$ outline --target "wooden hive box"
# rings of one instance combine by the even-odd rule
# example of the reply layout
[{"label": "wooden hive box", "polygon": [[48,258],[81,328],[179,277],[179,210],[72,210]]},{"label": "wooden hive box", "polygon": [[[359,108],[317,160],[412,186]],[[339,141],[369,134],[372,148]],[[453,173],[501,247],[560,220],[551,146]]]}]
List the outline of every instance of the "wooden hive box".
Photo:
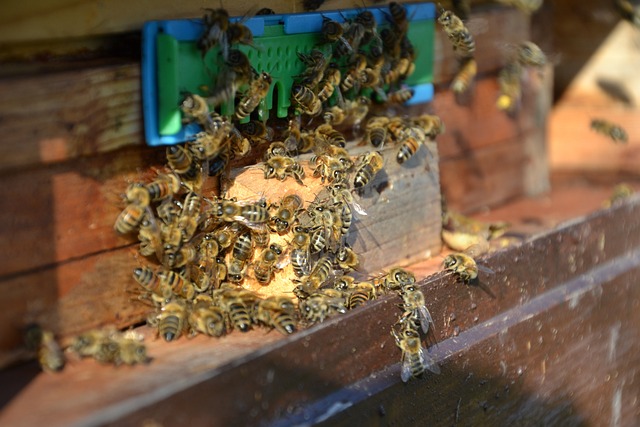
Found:
[{"label": "wooden hive box", "polygon": [[[0,318],[0,365],[7,365],[23,356],[21,329],[30,320],[45,324],[64,340],[90,328],[111,324],[124,328],[144,321],[148,308],[131,303],[128,291],[136,287],[130,272],[139,262],[133,240],[116,236],[111,226],[123,206],[122,193],[130,182],[150,180],[165,161],[164,151],[143,146],[139,86],[139,58],[126,57],[105,61],[102,57],[83,62],[82,67],[49,66],[53,71],[28,73],[16,72],[0,80],[0,129],[12,137],[3,146],[0,168],[3,178],[2,243],[0,254],[0,289],[5,291]],[[27,413],[26,402],[60,389],[78,397],[87,378],[105,385],[99,395],[87,395],[84,410],[73,413],[70,401],[48,400],[42,413],[55,424],[137,423],[157,418],[139,407],[125,409],[126,405],[167,385],[166,392],[179,403],[216,389],[234,390],[227,397],[229,411],[220,414],[219,422],[250,422],[263,414],[270,419],[304,419],[342,411],[331,394],[366,386],[370,373],[392,369],[393,375],[381,375],[376,390],[396,390],[399,380],[394,365],[400,357],[388,332],[397,314],[397,301],[387,297],[364,309],[287,338],[259,331],[230,335],[214,343],[202,337],[169,345],[155,340],[149,343],[154,362],[148,366],[112,370],[89,361],[72,364],[61,376],[37,376],[33,391],[22,394],[20,385],[7,389],[1,421],[13,424],[36,422],[39,416]],[[539,86],[528,88],[522,113],[512,118],[494,109],[497,93],[496,74],[505,61],[505,54],[494,48],[495,41],[514,43],[531,37],[530,18],[505,7],[479,7],[472,15],[488,24],[477,36],[479,72],[473,97],[460,106],[448,88],[457,64],[446,37],[438,30],[436,44],[435,99],[431,106],[415,108],[412,113],[431,111],[441,116],[448,130],[430,147],[431,157],[423,149],[407,168],[387,162],[386,175],[379,176],[360,201],[368,215],[357,220],[358,237],[353,246],[364,252],[369,272],[419,260],[440,252],[440,188],[450,207],[467,211],[500,205],[513,198],[547,191],[549,183],[545,149],[545,125],[551,97],[551,69],[546,70]],[[102,38],[98,34],[140,29],[141,21],[122,17],[87,28],[57,28],[60,37],[88,36],[95,51],[114,53],[131,35]],[[446,325],[447,295],[467,295],[467,290],[451,291],[445,276],[436,279],[433,313],[439,313],[437,327],[443,339],[453,337],[453,327]],[[517,288],[510,288],[510,296],[458,322],[463,331],[516,305]],[[179,12],[158,6],[146,19],[192,16],[199,6],[185,5]],[[257,169],[238,170],[237,185],[246,185],[251,193],[261,193],[250,174],[263,174]],[[66,17],[90,16],[96,5],[88,1],[75,8],[59,10]],[[261,406],[254,408],[240,395],[254,391],[260,388]],[[192,403],[194,421],[205,422],[204,403]],[[23,36],[37,46],[42,35],[33,24]],[[428,268],[416,272],[421,278],[437,270],[441,259],[434,259]],[[273,9],[296,12],[297,2],[279,2]],[[438,358],[457,351],[450,342],[438,351]],[[25,378],[30,374],[9,369],[6,379]],[[70,50],[68,43],[52,41],[53,49]],[[353,367],[352,354],[362,355],[362,366]],[[155,396],[149,408],[158,409],[164,397]],[[11,31],[3,31],[4,42],[15,42]],[[241,15],[245,9],[239,4],[228,11]],[[245,388],[238,386],[237,375],[250,382]],[[157,420],[171,420],[171,415],[159,411]],[[270,191],[282,191],[278,183],[269,184]],[[184,380],[170,380],[186,369]],[[294,387],[300,387],[300,396],[290,396]],[[365,398],[349,397],[352,406]],[[475,294],[479,301],[487,302],[487,295]],[[110,5],[108,13],[116,13],[117,5]],[[25,105],[24,99],[39,100]],[[277,378],[272,389],[270,379]]]}]

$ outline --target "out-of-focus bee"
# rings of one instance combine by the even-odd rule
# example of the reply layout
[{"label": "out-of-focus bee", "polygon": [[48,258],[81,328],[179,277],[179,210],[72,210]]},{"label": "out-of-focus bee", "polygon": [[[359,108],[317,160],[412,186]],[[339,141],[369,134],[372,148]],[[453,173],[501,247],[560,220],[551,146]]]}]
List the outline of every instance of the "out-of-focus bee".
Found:
[{"label": "out-of-focus bee", "polygon": [[302,2],[303,10],[306,11],[312,11],[316,10],[321,7],[324,2],[324,0],[303,0]]},{"label": "out-of-focus bee", "polygon": [[[233,82],[236,87],[239,87],[244,84],[249,84],[257,73],[254,68],[253,68],[247,55],[241,51],[236,49],[230,49],[228,57],[225,63],[231,72],[233,78]],[[228,82],[226,82],[227,86]]]},{"label": "out-of-focus bee", "polygon": [[[344,148],[346,144],[346,140],[343,134],[335,129],[329,124],[324,123],[318,126],[315,131],[316,136],[320,137],[327,141],[329,144]],[[348,153],[345,154],[347,155],[342,157],[348,158]]]},{"label": "out-of-focus bee", "polygon": [[295,84],[292,88],[292,100],[300,112],[311,116],[315,116],[320,114],[322,110],[322,103],[320,100],[312,90],[305,86],[300,84]]},{"label": "out-of-focus bee", "polygon": [[[615,5],[623,19],[627,20],[631,23],[636,27],[640,28],[640,5],[629,0],[616,0]],[[539,0],[541,4],[542,1],[543,0]]]},{"label": "out-of-focus bee", "polygon": [[228,166],[232,156],[232,151],[229,143],[221,145],[219,153],[209,161],[209,167],[207,172],[209,176],[217,176],[222,174]]},{"label": "out-of-focus bee", "polygon": [[359,86],[360,78],[361,74],[367,65],[366,56],[362,54],[355,55],[350,64],[348,69],[342,79],[340,84],[340,88],[343,93],[347,92],[353,88],[355,92],[359,92]]},{"label": "out-of-focus bee", "polygon": [[211,159],[220,154],[221,151],[229,135],[230,125],[225,121],[225,128],[220,130],[215,133],[209,132],[201,132],[195,135],[195,139],[189,142],[187,146],[193,157],[201,161]]},{"label": "out-of-focus bee", "polygon": [[175,174],[169,173],[171,174],[161,174],[153,181],[145,185],[145,187],[148,192],[150,197],[150,201],[158,201],[176,194],[180,189],[180,180]]},{"label": "out-of-focus bee", "polygon": [[[425,136],[432,140],[439,135],[445,132],[445,126],[443,122],[439,116],[435,115],[423,114],[412,119],[413,124],[421,128],[420,132],[424,132]],[[414,129],[410,129],[410,131]]]},{"label": "out-of-focus bee", "polygon": [[395,28],[401,36],[406,35],[409,26],[409,22],[407,18],[407,13],[405,7],[401,4],[397,2],[390,2],[388,7],[392,22]]},{"label": "out-of-focus bee", "polygon": [[161,285],[161,289],[170,289],[172,293],[190,301],[195,297],[196,293],[195,284],[191,281],[177,272],[172,270],[161,270],[156,273],[157,278],[160,280]]},{"label": "out-of-focus bee", "polygon": [[225,333],[226,329],[224,312],[220,308],[214,305],[212,297],[205,295],[198,295],[194,300],[188,318],[188,322],[192,330],[192,334],[201,333],[206,335],[219,337]]},{"label": "out-of-focus bee", "polygon": [[171,169],[175,172],[182,175],[184,174],[188,174],[192,168],[192,155],[184,146],[180,145],[172,145],[167,147],[166,152],[167,161]]},{"label": "out-of-focus bee", "polygon": [[373,146],[377,148],[381,148],[384,144],[387,139],[387,132],[386,127],[389,122],[389,118],[385,116],[380,116],[376,117],[371,117],[368,121],[366,125],[366,129],[365,140]]},{"label": "out-of-focus bee", "polygon": [[520,43],[517,49],[516,58],[517,61],[524,66],[535,67],[540,67],[544,66],[547,62],[546,56],[542,50],[534,43],[530,41],[525,41]]},{"label": "out-of-focus bee", "polygon": [[140,242],[140,254],[144,256],[150,256],[155,254],[158,260],[162,260],[163,252],[163,242],[160,229],[152,213],[148,211],[140,225],[139,229],[138,238]]},{"label": "out-of-focus bee", "polygon": [[381,154],[376,151],[371,152],[367,152],[360,157],[359,165],[355,172],[353,185],[355,189],[364,187],[373,180],[376,175],[384,166],[384,160]]},{"label": "out-of-focus bee", "polygon": [[116,333],[115,328],[106,328],[102,329],[93,329],[85,332],[74,338],[70,347],[75,353],[81,357],[92,357],[101,363],[107,363],[114,359],[117,350],[117,346],[110,337]]},{"label": "out-of-focus bee", "polygon": [[346,115],[344,110],[338,106],[333,106],[324,110],[323,114],[323,118],[327,124],[334,125],[338,125],[342,123],[345,119]]},{"label": "out-of-focus bee", "polygon": [[437,374],[440,374],[440,369],[436,362],[431,359],[422,345],[419,333],[411,328],[410,324],[406,323],[399,333],[393,328],[391,332],[395,339],[396,345],[402,350],[401,375],[402,382],[406,382],[412,377],[419,377],[427,370]]},{"label": "out-of-focus bee", "polygon": [[114,230],[121,234],[126,234],[135,230],[144,219],[146,212],[146,208],[136,203],[132,203],[127,205],[123,211],[118,216],[114,225]]},{"label": "out-of-focus bee", "polygon": [[225,9],[221,8],[217,9],[207,9],[203,19],[204,30],[197,42],[197,46],[200,50],[203,58],[210,49],[217,45],[221,46],[223,49],[225,60],[227,56],[227,32],[229,25],[229,14]]},{"label": "out-of-focus bee", "polygon": [[275,328],[279,332],[286,335],[290,334],[296,331],[295,308],[293,302],[290,298],[283,296],[272,296],[257,302],[254,307],[253,317],[255,322],[271,328]]},{"label": "out-of-focus bee", "polygon": [[341,80],[341,73],[338,67],[333,66],[329,66],[324,73],[323,79],[319,82],[317,90],[317,96],[321,103],[323,103],[329,99],[334,93],[339,87]]},{"label": "out-of-focus bee", "polygon": [[345,101],[346,106],[345,110],[349,119],[352,123],[354,130],[358,130],[361,122],[367,115],[370,109],[371,101],[368,97],[359,96],[354,100]]},{"label": "out-of-focus bee", "polygon": [[241,120],[251,114],[259,104],[266,96],[270,88],[272,81],[271,75],[263,71],[258,78],[254,78],[246,94],[242,98],[236,106],[235,117],[237,120]]},{"label": "out-of-focus bee", "polygon": [[149,191],[145,185],[141,183],[133,183],[127,187],[125,194],[126,200],[130,203],[134,203],[140,206],[145,207],[149,206],[151,200],[151,196],[149,193]]},{"label": "out-of-focus bee", "polygon": [[300,311],[304,319],[312,323],[324,321],[328,317],[337,313],[344,314],[346,310],[344,293],[335,289],[323,289],[316,292],[312,293],[306,298],[300,300],[299,305]]},{"label": "out-of-focus bee", "polygon": [[543,0],[499,0],[497,1],[508,6],[516,7],[517,8],[524,13],[529,14],[536,12],[543,4]]},{"label": "out-of-focus bee", "polygon": [[508,113],[514,113],[519,107],[521,96],[521,83],[522,67],[519,62],[515,61],[507,64],[500,72],[498,77],[499,93],[500,93],[496,103],[497,108]]},{"label": "out-of-focus bee", "polygon": [[279,259],[282,254],[283,250],[280,245],[273,243],[259,255],[254,265],[254,272],[256,280],[260,283],[264,285],[268,284],[272,280],[274,270],[277,266]]},{"label": "out-of-focus bee", "polygon": [[213,119],[209,108],[209,104],[218,105],[223,102],[218,100],[219,96],[210,97],[205,99],[199,95],[191,93],[188,93],[185,97],[180,106],[186,121],[194,120],[206,130],[213,131],[216,129],[216,123]]},{"label": "out-of-focus bee", "polygon": [[603,204],[603,208],[608,208],[612,206],[616,206],[623,202],[626,199],[633,195],[634,191],[627,183],[622,183],[615,186],[613,190],[612,194]]},{"label": "out-of-focus bee", "polygon": [[299,277],[308,276],[310,272],[309,258],[310,236],[309,230],[303,227],[297,226],[294,229],[294,235],[291,242],[292,248],[290,253],[291,263],[293,267],[294,274]]},{"label": "out-of-focus bee", "polygon": [[303,202],[302,198],[298,194],[292,193],[293,194],[288,194],[283,197],[278,206],[276,213],[270,218],[271,228],[281,234],[288,232],[291,226],[296,218],[298,211],[302,208]]},{"label": "out-of-focus bee", "polygon": [[398,89],[400,90],[393,91],[387,94],[387,102],[394,104],[404,104],[412,98],[414,94],[414,90],[410,88]]},{"label": "out-of-focus bee", "polygon": [[455,52],[462,57],[472,57],[475,51],[475,41],[472,35],[460,18],[457,17],[452,11],[442,10],[438,18],[438,22],[441,24],[443,29],[450,41]]},{"label": "out-of-focus bee", "polygon": [[188,325],[187,318],[187,309],[185,303],[182,301],[177,299],[169,302],[163,306],[160,312],[157,316],[147,319],[151,326],[157,326],[159,335],[166,341],[172,341],[178,339],[183,333]]},{"label": "out-of-focus bee", "polygon": [[471,85],[477,73],[477,61],[473,58],[467,58],[461,65],[453,80],[451,84],[451,90],[456,94],[461,94],[467,91]]},{"label": "out-of-focus bee", "polygon": [[43,371],[48,372],[57,372],[63,369],[65,364],[65,358],[62,350],[56,340],[52,331],[44,329],[36,324],[30,324],[25,330],[25,343],[29,349],[36,352],[38,361]]},{"label": "out-of-focus bee", "polygon": [[323,40],[327,43],[334,43],[338,42],[342,45],[342,48],[348,52],[352,52],[351,46],[347,40],[343,37],[344,31],[342,24],[330,19],[323,16],[323,23],[321,29],[321,33]]},{"label": "out-of-focus bee", "polygon": [[416,288],[415,284],[411,284],[401,288],[400,292],[403,302],[403,308],[405,312],[405,319],[411,322],[416,322],[415,327],[420,327],[424,334],[428,333],[430,326],[434,324],[433,319],[426,307],[424,295],[420,290]]},{"label": "out-of-focus bee", "polygon": [[466,21],[468,20],[471,14],[471,8],[469,0],[452,0],[452,5],[453,11],[461,20]]},{"label": "out-of-focus bee", "polygon": [[347,285],[347,308],[351,310],[359,306],[364,305],[368,301],[375,299],[377,295],[375,287],[372,283],[368,282],[354,282]]},{"label": "out-of-focus bee", "polygon": [[251,314],[251,310],[258,298],[255,294],[249,291],[230,284],[223,284],[220,289],[215,290],[212,295],[214,302],[218,306],[224,311],[232,327],[246,333],[251,327],[252,321]]},{"label": "out-of-focus bee", "polygon": [[265,179],[276,178],[281,181],[283,181],[289,176],[293,177],[300,185],[304,185],[303,181],[302,181],[305,175],[302,167],[294,158],[287,156],[272,156],[263,165]]},{"label": "out-of-focus bee", "polygon": [[111,339],[117,348],[113,360],[110,361],[117,366],[123,364],[132,365],[140,363],[148,363],[151,359],[147,354],[142,335],[133,331],[127,331],[123,333],[117,333],[111,336]]},{"label": "out-of-focus bee", "polygon": [[270,15],[274,15],[275,13],[274,9],[266,8],[267,7],[259,9],[256,13],[256,16]]},{"label": "out-of-focus bee", "polygon": [[256,120],[251,120],[251,121],[237,125],[238,130],[240,131],[242,135],[247,137],[254,143],[265,141],[271,141],[274,135],[274,131],[272,127],[267,127],[262,121]]},{"label": "out-of-focus bee", "polygon": [[592,119],[590,124],[590,128],[594,131],[608,137],[615,143],[628,143],[628,137],[626,131],[622,127],[618,125],[603,119]]},{"label": "out-of-focus bee", "polygon": [[243,23],[249,17],[247,16],[240,21],[234,22],[230,22],[228,26],[226,34],[227,42],[229,45],[237,43],[250,46],[255,47],[253,43],[253,35],[250,29]]}]

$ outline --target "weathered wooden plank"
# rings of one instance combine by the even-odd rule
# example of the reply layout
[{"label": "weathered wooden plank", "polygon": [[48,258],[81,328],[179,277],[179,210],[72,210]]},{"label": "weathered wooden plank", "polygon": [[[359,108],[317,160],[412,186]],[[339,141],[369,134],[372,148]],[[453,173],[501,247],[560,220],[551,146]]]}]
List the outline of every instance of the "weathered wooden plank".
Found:
[{"label": "weathered wooden plank", "polygon": [[124,150],[100,157],[85,158],[41,168],[21,171],[5,176],[0,191],[4,200],[8,201],[0,213],[0,233],[5,236],[0,247],[0,277],[20,273],[125,245],[132,240],[116,236],[112,226],[124,205],[123,194],[129,182],[153,180],[153,173],[149,173],[152,166],[161,166],[164,162],[164,150],[146,148]]},{"label": "weathered wooden plank", "polygon": [[[640,275],[640,223],[636,214],[640,201],[638,197],[621,206],[600,212],[529,241],[522,246],[497,253],[481,261],[497,273],[480,277],[498,296],[493,300],[480,289],[453,283],[453,278],[439,274],[422,283],[434,321],[439,345],[431,351],[442,365],[443,374],[401,384],[398,369],[400,354],[388,331],[399,314],[396,296],[387,296],[365,307],[288,338],[273,337],[260,331],[230,335],[218,341],[200,339],[167,344],[160,341],[149,342],[149,353],[156,359],[148,366],[119,369],[97,366],[90,361],[75,362],[59,375],[39,375],[28,388],[13,388],[12,398],[0,416],[0,423],[10,425],[33,425],[46,418],[49,425],[96,424],[138,425],[147,420],[169,425],[187,419],[195,425],[207,423],[233,424],[274,423],[327,419],[332,414],[362,414],[366,417],[399,420],[406,425],[429,411],[434,401],[433,416],[450,425],[459,406],[459,421],[470,419],[499,422],[516,413],[533,421],[591,419],[600,420],[613,414],[623,420],[637,420],[637,409],[633,404],[626,409],[614,402],[632,402],[638,391],[632,386],[637,376],[638,330],[623,327],[624,322],[637,322],[638,289],[634,285]],[[235,351],[246,356],[232,361],[224,351]],[[85,386],[99,380],[101,389]],[[39,411],[32,411],[33,401],[40,402]],[[416,395],[421,403],[419,409],[414,406]],[[370,403],[359,404],[372,395]]]}]

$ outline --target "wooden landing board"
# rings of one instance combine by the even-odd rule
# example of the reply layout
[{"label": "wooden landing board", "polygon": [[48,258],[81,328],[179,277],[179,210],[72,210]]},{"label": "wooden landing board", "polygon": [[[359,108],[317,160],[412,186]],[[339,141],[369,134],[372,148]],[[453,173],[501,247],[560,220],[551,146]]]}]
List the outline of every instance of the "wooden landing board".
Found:
[{"label": "wooden landing board", "polygon": [[[558,170],[575,171],[583,170],[595,172],[610,173],[614,171],[631,174],[638,174],[640,169],[640,81],[637,70],[640,63],[640,36],[637,29],[627,22],[620,22],[597,50],[554,108],[551,115],[549,139],[551,167]],[[616,144],[605,136],[593,132],[590,128],[590,121],[595,118],[605,119],[624,127],[629,138],[628,144]]]},{"label": "wooden landing board", "polygon": [[[148,343],[153,362],[147,366],[113,368],[88,361],[75,362],[59,375],[34,374],[30,367],[0,372],[5,402],[0,418],[0,425],[34,425],[46,420],[49,425],[91,424],[130,425],[153,422],[165,425],[187,420],[193,423],[247,424],[258,421],[288,424],[311,420],[347,421],[353,417],[407,424],[417,417],[434,425],[447,425],[467,419],[482,423],[507,423],[514,414],[535,424],[577,420],[601,424],[612,417],[634,424],[640,417],[637,407],[630,403],[637,395],[639,331],[624,325],[639,321],[635,302],[639,297],[635,284],[640,276],[640,223],[636,214],[640,200],[637,196],[624,205],[583,217],[519,246],[480,260],[497,273],[480,278],[499,296],[493,300],[480,289],[456,284],[452,278],[438,273],[419,285],[426,294],[439,345],[430,351],[441,365],[442,373],[401,384],[399,372],[400,353],[388,331],[399,314],[397,296],[390,295],[359,309],[287,338],[258,331],[230,335],[218,340],[194,339],[168,343],[153,340]],[[600,194],[585,189],[581,200],[585,213],[596,207]],[[530,201],[529,215],[537,217],[536,206],[549,213],[547,200]],[[574,187],[554,193],[553,200],[562,200]],[[435,272],[434,268],[420,272],[420,277]],[[33,401],[39,402],[39,411],[33,411]],[[415,407],[415,398],[424,403]]]}]

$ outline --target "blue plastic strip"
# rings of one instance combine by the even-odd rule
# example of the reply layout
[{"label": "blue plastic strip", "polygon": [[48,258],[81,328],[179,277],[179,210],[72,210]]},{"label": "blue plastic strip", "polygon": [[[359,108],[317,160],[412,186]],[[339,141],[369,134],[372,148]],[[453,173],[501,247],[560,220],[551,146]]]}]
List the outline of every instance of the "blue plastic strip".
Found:
[{"label": "blue plastic strip", "polygon": [[434,93],[434,87],[432,83],[426,83],[413,86],[414,94],[410,100],[405,103],[405,105],[412,105],[424,103],[429,102],[433,99]]}]

